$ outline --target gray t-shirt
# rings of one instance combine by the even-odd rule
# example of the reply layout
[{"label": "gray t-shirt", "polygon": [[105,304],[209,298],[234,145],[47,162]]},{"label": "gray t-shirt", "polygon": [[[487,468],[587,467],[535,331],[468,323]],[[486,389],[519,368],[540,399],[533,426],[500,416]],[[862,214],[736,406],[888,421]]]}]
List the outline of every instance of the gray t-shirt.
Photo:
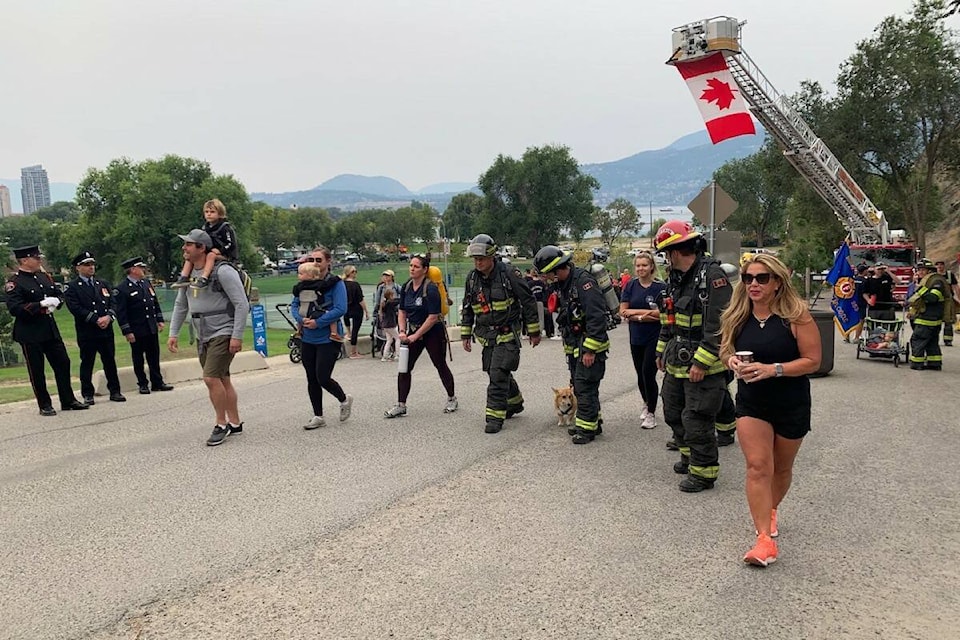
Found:
[{"label": "gray t-shirt", "polygon": [[[210,284],[200,289],[194,289],[190,287],[180,289],[176,298],[169,333],[170,337],[177,337],[185,321],[189,315],[194,322],[199,342],[204,343],[217,336],[229,336],[236,339],[242,339],[250,307],[238,271],[231,266],[220,263],[215,268]],[[202,274],[202,269],[194,269],[192,275],[199,278]]]}]

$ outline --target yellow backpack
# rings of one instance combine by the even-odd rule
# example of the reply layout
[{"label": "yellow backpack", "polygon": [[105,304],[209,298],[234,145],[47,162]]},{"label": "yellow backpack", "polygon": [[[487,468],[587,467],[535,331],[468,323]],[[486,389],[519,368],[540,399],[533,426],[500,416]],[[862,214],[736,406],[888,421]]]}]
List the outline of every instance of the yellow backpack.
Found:
[{"label": "yellow backpack", "polygon": [[439,290],[441,302],[441,315],[445,321],[448,316],[449,308],[451,301],[448,296],[447,290],[444,281],[441,270],[435,266],[430,266],[428,270],[428,279],[432,282],[436,284]]}]

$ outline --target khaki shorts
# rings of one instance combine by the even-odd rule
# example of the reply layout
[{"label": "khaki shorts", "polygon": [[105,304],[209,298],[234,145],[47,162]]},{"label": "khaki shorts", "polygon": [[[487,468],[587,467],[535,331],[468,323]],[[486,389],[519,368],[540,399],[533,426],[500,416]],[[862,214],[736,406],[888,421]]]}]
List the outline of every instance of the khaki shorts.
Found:
[{"label": "khaki shorts", "polygon": [[231,336],[216,336],[204,344],[204,347],[199,356],[199,360],[203,370],[203,376],[211,378],[223,378],[230,377],[230,366],[234,358],[235,354],[231,353],[229,348]]}]

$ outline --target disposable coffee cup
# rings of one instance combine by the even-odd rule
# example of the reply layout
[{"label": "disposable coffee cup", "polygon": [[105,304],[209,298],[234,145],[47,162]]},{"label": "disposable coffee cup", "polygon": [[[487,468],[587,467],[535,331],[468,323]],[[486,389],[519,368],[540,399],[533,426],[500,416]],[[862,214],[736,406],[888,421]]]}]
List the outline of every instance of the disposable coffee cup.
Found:
[{"label": "disposable coffee cup", "polygon": [[735,356],[743,363],[752,363],[754,360],[754,353],[751,351],[739,351],[735,352]]}]

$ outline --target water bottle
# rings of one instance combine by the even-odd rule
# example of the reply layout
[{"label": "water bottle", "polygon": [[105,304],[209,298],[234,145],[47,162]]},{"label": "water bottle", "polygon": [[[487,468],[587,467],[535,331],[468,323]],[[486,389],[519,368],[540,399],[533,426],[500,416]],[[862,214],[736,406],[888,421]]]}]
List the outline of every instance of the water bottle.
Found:
[{"label": "water bottle", "polygon": [[405,343],[401,343],[398,354],[398,373],[408,373],[409,361],[409,346]]}]

